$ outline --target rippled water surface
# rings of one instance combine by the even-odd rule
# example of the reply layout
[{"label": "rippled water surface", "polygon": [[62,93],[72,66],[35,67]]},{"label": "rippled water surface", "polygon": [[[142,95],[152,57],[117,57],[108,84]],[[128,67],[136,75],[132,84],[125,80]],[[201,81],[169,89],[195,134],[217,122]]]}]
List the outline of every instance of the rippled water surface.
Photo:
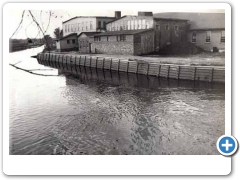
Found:
[{"label": "rippled water surface", "polygon": [[197,83],[182,81],[159,79],[154,77],[138,76],[134,74],[116,73],[92,69],[86,69],[77,67],[61,70],[54,69],[38,64],[36,59],[29,57],[38,53],[42,48],[36,48],[10,54],[10,63],[22,62],[16,65],[28,69],[45,69],[34,72],[45,74],[57,75],[59,76],[39,76],[9,67],[10,97],[10,154],[127,154],[208,154],[218,154],[215,144],[219,136],[224,135],[225,93],[223,84]]}]

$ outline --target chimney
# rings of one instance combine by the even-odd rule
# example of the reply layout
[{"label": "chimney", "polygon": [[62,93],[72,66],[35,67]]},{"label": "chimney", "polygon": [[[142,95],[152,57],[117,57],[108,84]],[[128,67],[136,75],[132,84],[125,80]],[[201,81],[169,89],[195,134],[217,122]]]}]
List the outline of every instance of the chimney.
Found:
[{"label": "chimney", "polygon": [[138,11],[138,16],[153,16],[153,13],[151,12],[144,12],[140,11],[139,13]]},{"label": "chimney", "polygon": [[121,11],[115,11],[115,18],[117,19],[121,18]]}]

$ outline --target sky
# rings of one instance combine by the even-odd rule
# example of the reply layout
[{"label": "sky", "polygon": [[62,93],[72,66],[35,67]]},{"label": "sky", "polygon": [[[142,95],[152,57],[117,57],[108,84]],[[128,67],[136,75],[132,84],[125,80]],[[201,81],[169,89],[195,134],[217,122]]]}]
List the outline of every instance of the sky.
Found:
[{"label": "sky", "polygon": [[[49,34],[50,36],[54,37],[54,29],[58,27],[62,29],[62,22],[76,16],[109,16],[113,17],[114,15],[115,9],[103,9],[95,10],[97,9],[91,10],[93,9],[86,10],[68,9],[62,10],[58,9],[52,10],[31,10],[32,13],[37,20],[44,31],[46,30],[45,34]],[[26,8],[24,16],[23,21],[19,29],[12,38],[15,39],[38,38],[42,38],[42,34],[38,32],[38,29],[35,23],[33,22],[31,16]],[[9,39],[17,28],[21,20],[22,13],[24,9],[10,9],[9,12],[9,19],[11,23],[9,23]],[[168,10],[159,8],[159,10],[155,8],[155,9],[151,10],[149,8],[145,10],[141,9],[138,11],[152,11],[153,13],[168,12],[209,12],[207,13],[214,12],[218,12],[222,13],[225,10],[210,9],[198,10],[190,9],[192,10],[170,9]],[[123,8],[116,8],[116,11],[121,11],[121,16],[128,15],[137,15],[138,10],[134,10]],[[51,11],[50,24],[49,22],[50,12]]]}]

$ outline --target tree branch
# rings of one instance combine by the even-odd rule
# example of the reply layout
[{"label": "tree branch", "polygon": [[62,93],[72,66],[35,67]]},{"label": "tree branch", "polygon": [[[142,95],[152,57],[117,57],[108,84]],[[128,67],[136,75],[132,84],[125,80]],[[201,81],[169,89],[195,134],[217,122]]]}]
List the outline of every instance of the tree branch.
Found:
[{"label": "tree branch", "polygon": [[19,28],[23,21],[24,13],[25,15],[25,9],[22,14],[21,20],[17,28],[10,38],[11,39],[15,34]]}]

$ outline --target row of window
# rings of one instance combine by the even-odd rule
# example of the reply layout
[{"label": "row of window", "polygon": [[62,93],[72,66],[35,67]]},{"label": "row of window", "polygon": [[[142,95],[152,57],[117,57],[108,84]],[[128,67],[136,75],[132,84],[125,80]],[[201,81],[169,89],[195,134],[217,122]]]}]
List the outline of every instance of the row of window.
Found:
[{"label": "row of window", "polygon": [[[211,31],[206,31],[205,36],[205,43],[210,43],[211,41]],[[221,43],[225,43],[225,31],[221,31],[221,36],[220,41]],[[197,41],[196,36],[197,38],[197,34],[198,33],[194,32],[192,34],[192,43],[196,43]]]},{"label": "row of window", "polygon": [[[126,35],[120,35],[118,36],[117,37],[117,41],[126,41]],[[101,36],[95,36],[94,39],[94,41],[101,41]],[[106,40],[107,41],[109,41],[109,37],[107,35]]]},{"label": "row of window", "polygon": [[108,24],[107,29],[109,31],[113,31],[126,30],[143,29],[147,29],[152,28],[153,24],[153,21],[148,21],[144,19],[140,20],[131,20],[112,23]]},{"label": "row of window", "polygon": [[[75,39],[71,39],[73,40],[67,40],[67,44],[74,44],[76,43]],[[71,43],[71,42],[72,42],[73,43]]]},{"label": "row of window", "polygon": [[[65,33],[76,32],[84,31],[93,30],[93,22],[91,21],[89,22],[84,22],[72,24],[65,25]],[[101,28],[102,26],[102,22],[100,21],[98,21],[98,28]],[[106,23],[104,20],[103,24],[103,28],[106,29]]]}]

